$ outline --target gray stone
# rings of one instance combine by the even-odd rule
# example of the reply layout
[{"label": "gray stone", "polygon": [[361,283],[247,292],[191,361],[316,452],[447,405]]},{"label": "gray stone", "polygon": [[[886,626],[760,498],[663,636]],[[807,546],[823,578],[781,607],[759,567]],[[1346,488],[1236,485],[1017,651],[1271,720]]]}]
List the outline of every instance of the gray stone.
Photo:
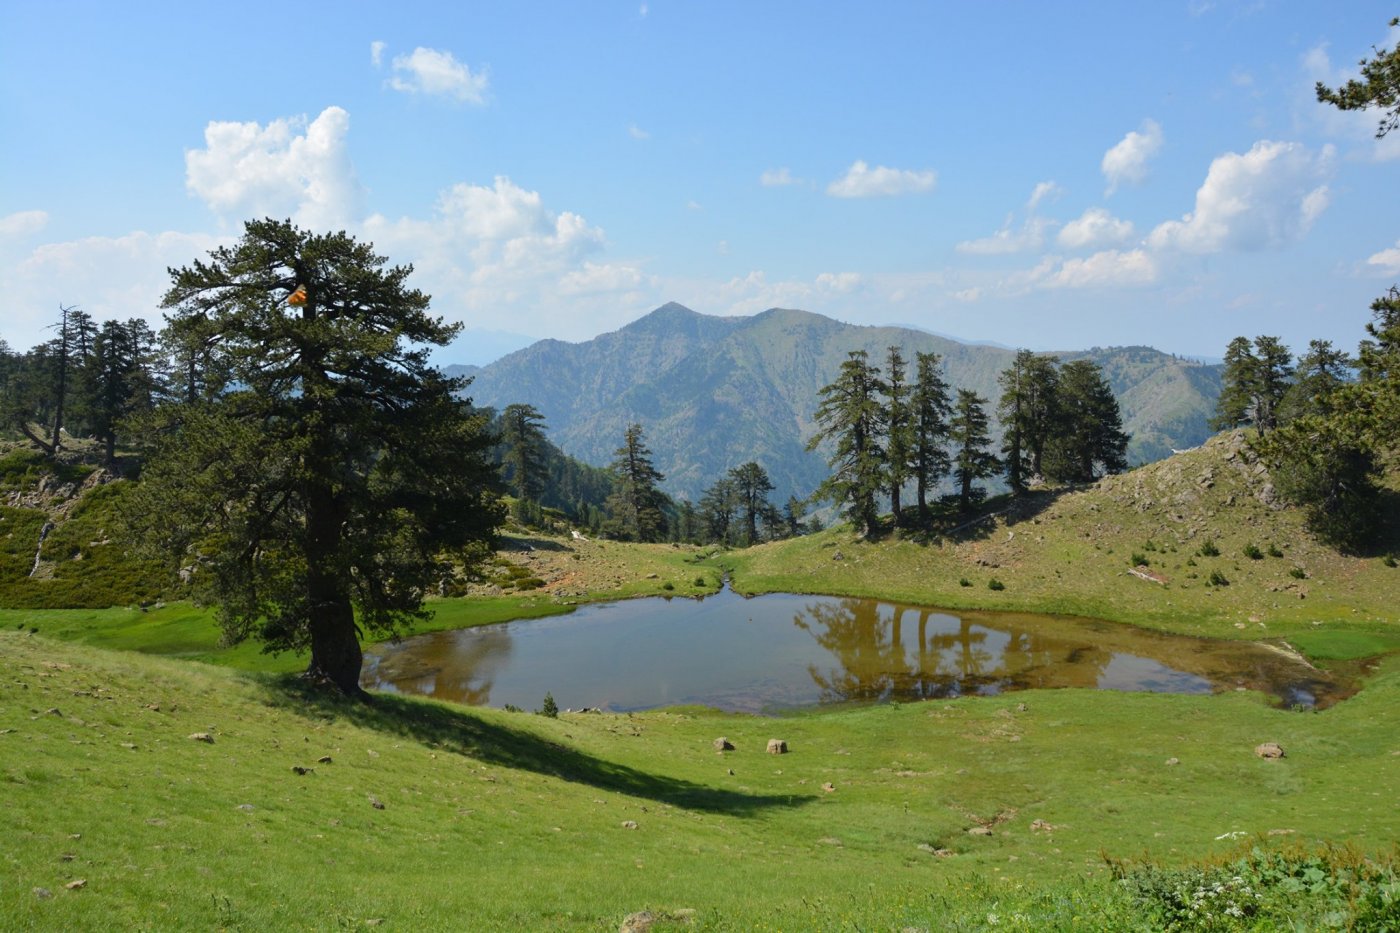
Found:
[{"label": "gray stone", "polygon": [[713,742],[713,746],[716,751],[727,751],[734,750],[735,746],[725,737],[718,737]]},{"label": "gray stone", "polygon": [[1271,760],[1284,758],[1285,754],[1284,750],[1278,743],[1272,742],[1263,743],[1255,747],[1254,751],[1257,756],[1262,758]]},{"label": "gray stone", "polygon": [[768,740],[766,748],[767,753],[777,755],[786,754],[788,751],[787,741],[775,738]]}]

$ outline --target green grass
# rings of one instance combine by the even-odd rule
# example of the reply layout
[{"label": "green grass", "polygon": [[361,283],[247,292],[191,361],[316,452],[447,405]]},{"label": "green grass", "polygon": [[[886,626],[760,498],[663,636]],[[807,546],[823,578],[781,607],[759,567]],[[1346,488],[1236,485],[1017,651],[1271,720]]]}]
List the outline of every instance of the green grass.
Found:
[{"label": "green grass", "polygon": [[[985,929],[988,912],[1018,929],[1153,928],[1151,911],[1114,884],[1101,853],[1171,868],[1237,851],[1242,841],[1346,844],[1382,855],[1400,834],[1400,772],[1395,754],[1400,665],[1391,665],[1359,696],[1322,713],[1283,713],[1250,694],[1201,697],[1049,691],[1003,697],[873,707],[775,720],[686,709],[630,715],[561,714],[555,719],[385,695],[369,708],[304,692],[296,681],[0,632],[0,832],[0,915],[15,929],[265,929],[359,927],[378,920],[385,929],[616,929],[626,915],[645,909],[699,929]],[[1288,757],[1264,762],[1251,751],[1260,741],[1280,741]],[[777,758],[762,751],[772,736],[787,739],[791,753]],[[737,749],[719,755],[710,743],[726,735]]]}]

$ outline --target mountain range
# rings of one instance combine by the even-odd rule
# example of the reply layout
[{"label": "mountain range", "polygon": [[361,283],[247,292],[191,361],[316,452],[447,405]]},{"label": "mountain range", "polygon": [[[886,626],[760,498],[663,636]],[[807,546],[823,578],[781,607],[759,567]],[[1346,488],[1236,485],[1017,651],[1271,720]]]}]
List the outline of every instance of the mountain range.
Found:
[{"label": "mountain range", "polygon": [[[822,387],[832,382],[850,350],[866,350],[877,364],[896,345],[911,364],[916,351],[940,353],[949,385],[974,390],[995,409],[998,373],[1009,365],[1016,351],[998,346],[968,344],[914,328],[849,325],[808,311],[776,308],[747,317],[710,317],[671,302],[618,330],[579,344],[545,339],[484,366],[450,366],[445,371],[474,378],[467,392],[476,405],[500,409],[511,403],[530,403],[544,415],[551,440],[571,455],[596,466],[609,463],[628,423],[640,423],[667,492],[693,501],[728,469],[753,459],[765,467],[775,486],[774,501],[809,494],[828,473],[824,454],[804,450],[817,427],[813,419]],[[1131,434],[1130,462],[1143,463],[1201,443],[1211,432],[1207,424],[1220,389],[1220,367],[1179,358],[1146,346],[1056,352],[1062,362],[1087,357],[1100,365],[1118,399],[1126,430]]]}]

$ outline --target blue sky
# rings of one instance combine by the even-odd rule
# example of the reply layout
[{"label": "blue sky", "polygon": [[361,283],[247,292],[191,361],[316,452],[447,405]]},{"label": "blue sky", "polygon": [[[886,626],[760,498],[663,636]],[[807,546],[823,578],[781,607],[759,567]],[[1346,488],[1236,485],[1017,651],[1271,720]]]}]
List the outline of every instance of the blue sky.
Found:
[{"label": "blue sky", "polygon": [[948,335],[1043,350],[1134,344],[1217,357],[1233,335],[1276,334],[1298,351],[1316,336],[1354,349],[1374,298],[1400,278],[1400,137],[1375,140],[1375,115],[1343,114],[1315,102],[1312,85],[1354,76],[1358,60],[1400,41],[1389,7],[1373,2],[967,3],[361,3],[125,4],[0,1],[0,336],[21,350],[42,339],[60,304],[77,304],[98,318],[143,316],[157,323],[167,272],[236,237],[245,218],[270,215],[370,239],[391,261],[412,264],[437,313],[466,327],[441,362],[482,362],[534,338],[590,339],[673,299],[705,314],[752,314],[772,306],[797,307],[860,324],[906,323]]}]

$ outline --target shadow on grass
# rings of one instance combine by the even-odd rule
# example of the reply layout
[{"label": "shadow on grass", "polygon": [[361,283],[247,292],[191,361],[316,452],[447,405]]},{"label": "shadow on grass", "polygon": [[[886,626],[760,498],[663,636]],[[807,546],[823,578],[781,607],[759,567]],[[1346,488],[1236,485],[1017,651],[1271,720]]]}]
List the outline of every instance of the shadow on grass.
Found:
[{"label": "shadow on grass", "polygon": [[370,703],[354,701],[291,676],[268,681],[268,704],[307,716],[341,719],[365,728],[415,741],[493,765],[531,771],[600,789],[704,812],[740,816],[752,815],[769,808],[802,806],[810,801],[809,797],[790,795],[761,795],[723,789],[640,770],[592,756],[529,732],[484,720],[469,709],[388,694],[374,694]]},{"label": "shadow on grass", "polygon": [[964,512],[958,509],[954,501],[941,501],[930,503],[928,519],[921,523],[912,509],[902,510],[908,525],[904,532],[907,537],[927,546],[944,539],[958,542],[985,539],[996,525],[993,519],[999,518],[1011,525],[1034,518],[1046,510],[1065,494],[1088,488],[1086,484],[1034,489],[1014,497],[1008,494],[1001,494],[977,503],[971,510]]}]

